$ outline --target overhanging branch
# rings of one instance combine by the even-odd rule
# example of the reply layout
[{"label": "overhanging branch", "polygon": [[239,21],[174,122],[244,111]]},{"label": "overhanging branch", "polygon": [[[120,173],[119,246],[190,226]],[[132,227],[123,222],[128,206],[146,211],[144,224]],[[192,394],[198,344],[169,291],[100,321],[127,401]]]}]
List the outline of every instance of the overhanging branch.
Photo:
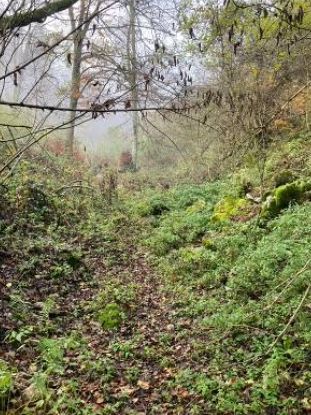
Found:
[{"label": "overhanging branch", "polygon": [[42,7],[38,9],[15,14],[10,16],[5,16],[1,19],[0,26],[0,32],[4,33],[9,30],[12,30],[16,28],[28,26],[32,23],[41,23],[48,17],[52,15],[65,10],[74,5],[78,0],[57,0]]}]

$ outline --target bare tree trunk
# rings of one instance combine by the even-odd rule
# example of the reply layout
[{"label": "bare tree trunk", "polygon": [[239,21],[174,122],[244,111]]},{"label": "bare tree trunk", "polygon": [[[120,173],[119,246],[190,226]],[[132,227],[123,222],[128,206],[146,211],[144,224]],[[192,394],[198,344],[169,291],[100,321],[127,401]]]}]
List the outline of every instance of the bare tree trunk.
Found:
[{"label": "bare tree trunk", "polygon": [[138,157],[138,136],[139,118],[137,110],[139,106],[138,101],[139,93],[138,95],[137,74],[137,61],[136,38],[136,0],[129,0],[130,19],[129,38],[129,48],[128,53],[129,57],[130,81],[132,104],[132,106],[135,111],[132,113],[133,129],[132,156],[133,162],[133,166],[135,170],[137,169]]},{"label": "bare tree trunk", "polygon": [[[87,23],[84,28],[77,31],[74,36],[73,43],[74,47],[72,59],[71,87],[70,90],[70,109],[73,111],[70,113],[68,134],[66,142],[66,153],[69,157],[73,157],[74,152],[75,138],[75,121],[77,113],[76,110],[78,106],[79,97],[80,93],[81,81],[81,73],[82,55],[83,41],[85,37],[89,25]],[[78,24],[79,25],[84,21],[87,15],[85,0],[81,0],[81,6],[79,15]],[[74,30],[76,26],[76,21],[72,7],[71,9],[70,7],[69,12],[72,29]]]},{"label": "bare tree trunk", "polygon": [[71,86],[70,97],[70,109],[73,110],[70,114],[70,122],[68,131],[67,142],[67,155],[72,157],[74,153],[75,131],[75,125],[76,111],[78,104],[80,90],[81,72],[82,43],[82,39],[75,39],[74,44],[74,54],[72,64]]}]

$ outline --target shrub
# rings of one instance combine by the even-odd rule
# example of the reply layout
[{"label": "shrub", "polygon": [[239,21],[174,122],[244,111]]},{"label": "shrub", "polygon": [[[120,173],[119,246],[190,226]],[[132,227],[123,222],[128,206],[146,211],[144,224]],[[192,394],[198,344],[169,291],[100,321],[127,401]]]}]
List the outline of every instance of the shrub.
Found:
[{"label": "shrub", "polygon": [[29,183],[24,184],[17,189],[17,194],[18,206],[20,210],[30,213],[40,214],[44,216],[50,212],[51,208],[51,204],[45,192],[43,185],[37,184],[31,181],[27,182]]}]

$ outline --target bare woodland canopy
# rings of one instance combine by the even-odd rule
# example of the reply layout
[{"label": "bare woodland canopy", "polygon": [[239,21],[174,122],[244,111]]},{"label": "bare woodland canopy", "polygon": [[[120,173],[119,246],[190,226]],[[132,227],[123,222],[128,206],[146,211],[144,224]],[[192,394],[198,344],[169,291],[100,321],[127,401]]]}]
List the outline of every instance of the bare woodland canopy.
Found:
[{"label": "bare woodland canopy", "polygon": [[[66,148],[69,155],[74,153],[77,144],[75,127],[95,119],[112,117],[118,112],[131,114],[133,143],[132,152],[135,165],[138,157],[138,142],[147,142],[156,154],[163,147],[166,157],[187,159],[195,157],[196,162],[204,164],[211,151],[213,155],[209,165],[224,163],[242,148],[264,145],[268,133],[295,123],[303,116],[308,124],[308,112],[304,100],[304,94],[309,86],[310,40],[310,3],[302,0],[240,1],[171,1],[135,0],[113,1],[98,0],[12,1],[2,2],[0,27],[1,31],[1,108],[29,122],[22,122],[14,154],[3,160],[3,171],[27,149],[52,133],[62,131],[66,137]],[[3,122],[5,128],[17,128],[20,123]],[[186,131],[184,122],[192,124],[194,129]],[[172,133],[171,125],[175,125],[179,134]]]}]

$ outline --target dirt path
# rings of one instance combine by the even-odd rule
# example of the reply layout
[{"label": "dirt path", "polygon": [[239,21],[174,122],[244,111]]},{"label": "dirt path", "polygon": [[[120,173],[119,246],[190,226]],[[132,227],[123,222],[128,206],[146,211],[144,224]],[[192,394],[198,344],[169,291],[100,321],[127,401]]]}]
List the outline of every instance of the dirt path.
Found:
[{"label": "dirt path", "polygon": [[[4,309],[4,324],[7,333],[16,332],[21,338],[3,337],[0,357],[14,368],[14,390],[10,396],[10,404],[3,403],[8,414],[69,414],[80,415],[102,414],[192,414],[197,402],[202,407],[201,403],[176,381],[179,371],[199,365],[192,361],[191,344],[194,334],[192,323],[188,318],[179,317],[173,306],[174,301],[164,288],[160,278],[148,263],[147,257],[133,243],[129,236],[126,241],[105,242],[104,250],[100,239],[95,243],[76,237],[72,243],[72,251],[76,242],[84,253],[84,260],[78,262],[74,272],[64,276],[51,278],[51,269],[56,271],[61,258],[72,261],[71,251],[67,249],[62,253],[51,247],[39,254],[35,278],[30,273],[19,278],[15,262],[10,259],[2,266],[7,275],[11,275],[10,284]],[[99,324],[98,315],[109,303],[116,303],[121,307],[123,315],[122,324],[114,330],[106,330]],[[17,291],[22,297],[11,297]]]},{"label": "dirt path", "polygon": [[[193,399],[186,390],[175,385],[175,374],[180,370],[191,366],[191,354],[189,342],[189,332],[192,323],[187,319],[177,318],[172,307],[171,299],[166,296],[164,288],[159,277],[148,264],[143,254],[134,251],[125,263],[115,269],[109,276],[110,283],[117,282],[118,289],[134,286],[136,291],[133,303],[128,305],[128,314],[120,330],[108,336],[96,327],[84,326],[83,332],[98,361],[103,361],[109,356],[116,368],[116,375],[103,392],[95,381],[90,390],[97,398],[99,409],[109,401],[109,405],[119,406],[118,413],[123,414],[183,414],[190,413],[190,407],[193,403]],[[107,280],[103,279],[101,284],[107,284]]]}]

